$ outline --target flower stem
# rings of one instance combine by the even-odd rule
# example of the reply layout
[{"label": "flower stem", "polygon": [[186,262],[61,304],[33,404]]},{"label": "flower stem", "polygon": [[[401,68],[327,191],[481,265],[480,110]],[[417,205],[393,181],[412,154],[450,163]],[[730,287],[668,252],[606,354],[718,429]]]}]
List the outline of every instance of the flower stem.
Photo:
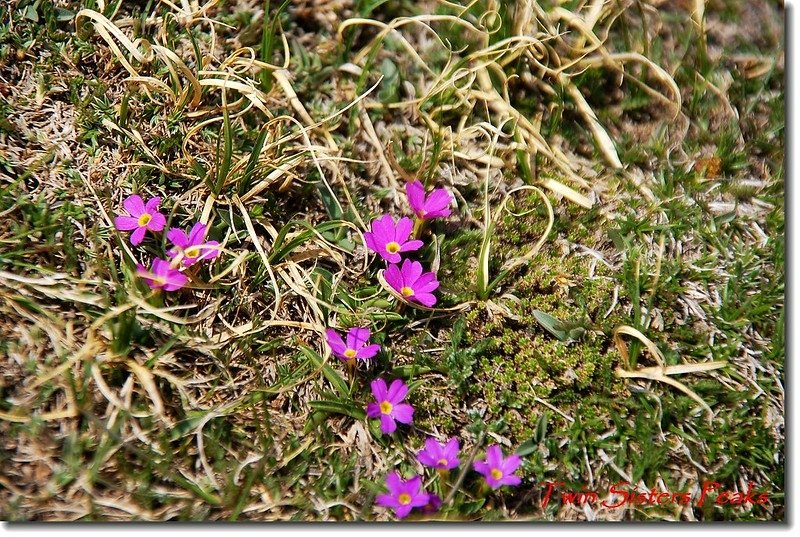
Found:
[{"label": "flower stem", "polygon": [[350,377],[350,387],[349,391],[351,396],[352,396],[354,389],[356,377],[356,359],[354,358],[347,361],[349,375]]},{"label": "flower stem", "polygon": [[446,492],[449,492],[449,485],[448,481],[449,475],[449,470],[445,470],[439,469],[441,470],[437,470],[440,480],[441,495],[446,497]]},{"label": "flower stem", "polygon": [[414,226],[412,232],[412,237],[417,240],[422,231],[425,222],[423,218],[416,217],[414,222]]},{"label": "flower stem", "polygon": [[463,467],[457,479],[443,503],[444,504],[450,504],[450,503],[463,482],[467,474],[470,470],[480,448],[481,448],[485,435],[485,431],[481,431],[474,447],[466,463]]}]

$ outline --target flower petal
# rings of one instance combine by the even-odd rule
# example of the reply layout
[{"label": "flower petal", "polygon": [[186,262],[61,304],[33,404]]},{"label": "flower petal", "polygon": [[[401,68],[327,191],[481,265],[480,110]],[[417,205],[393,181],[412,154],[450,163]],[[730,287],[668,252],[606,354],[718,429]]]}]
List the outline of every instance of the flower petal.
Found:
[{"label": "flower petal", "polygon": [[409,205],[416,214],[419,214],[424,207],[425,201],[425,190],[423,184],[418,180],[406,184],[406,193]]},{"label": "flower petal", "polygon": [[115,226],[117,230],[124,231],[129,231],[135,229],[139,227],[138,222],[138,218],[130,216],[116,216],[115,219]]},{"label": "flower petal", "polygon": [[518,469],[522,462],[522,459],[517,455],[509,455],[503,462],[501,470],[502,470],[504,474],[512,474]]},{"label": "flower petal", "polygon": [[380,403],[386,400],[388,391],[387,386],[384,380],[379,378],[372,381],[371,386],[371,390],[376,400]]},{"label": "flower petal", "polygon": [[394,419],[388,415],[382,413],[380,420],[380,428],[383,434],[390,434],[394,432],[397,427]]},{"label": "flower petal", "polygon": [[346,345],[337,331],[331,328],[327,328],[325,332],[326,336],[326,341],[329,346],[333,352],[339,354],[343,354],[346,349]]},{"label": "flower petal", "polygon": [[416,261],[412,261],[406,258],[401,267],[401,274],[406,285],[413,286],[422,273],[423,269],[422,264]]},{"label": "flower petal", "polygon": [[154,197],[146,202],[145,207],[145,212],[152,213],[156,212],[161,201],[161,197]]},{"label": "flower petal", "polygon": [[123,206],[128,213],[132,216],[137,218],[142,215],[145,211],[145,206],[143,202],[141,197],[137,195],[131,195],[123,201]]},{"label": "flower petal", "polygon": [[426,466],[435,467],[437,466],[438,460],[439,458],[434,455],[426,450],[420,450],[417,455],[419,462]]},{"label": "flower petal", "polygon": [[366,413],[368,418],[378,418],[381,414],[380,406],[377,402],[372,402],[367,405]]},{"label": "flower petal", "polygon": [[201,245],[204,241],[207,229],[207,226],[201,222],[198,222],[193,225],[188,235],[188,240],[190,245]]},{"label": "flower petal", "polygon": [[151,215],[151,220],[147,223],[147,228],[152,231],[162,231],[166,224],[166,219],[164,215],[158,212],[156,212]]},{"label": "flower petal", "polygon": [[394,289],[399,293],[404,284],[402,275],[401,270],[396,264],[390,264],[384,271],[383,275],[386,282]]},{"label": "flower petal", "polygon": [[493,468],[500,468],[503,462],[503,458],[502,451],[499,445],[495,444],[486,449],[486,462]]},{"label": "flower petal", "polygon": [[365,360],[373,358],[380,350],[381,346],[378,344],[372,344],[361,348],[357,351],[356,358],[359,359]]},{"label": "flower petal", "polygon": [[396,420],[404,424],[408,424],[412,423],[413,419],[414,410],[412,405],[405,403],[395,404],[392,411],[392,417]]},{"label": "flower petal", "polygon": [[140,244],[143,240],[147,229],[146,227],[138,227],[131,235],[130,239],[132,245],[136,245]]},{"label": "flower petal", "polygon": [[453,199],[452,195],[444,188],[437,188],[426,198],[425,207],[426,212],[431,213],[442,211],[449,206]]},{"label": "flower petal", "polygon": [[427,307],[432,307],[436,304],[437,300],[435,295],[428,293],[415,293],[415,295],[411,298],[421,304]]},{"label": "flower petal", "polygon": [[436,279],[436,274],[432,272],[428,272],[421,275],[417,280],[413,286],[416,292],[425,292],[429,293],[438,288],[440,283]]},{"label": "flower petal", "polygon": [[421,486],[422,482],[420,476],[414,476],[403,483],[403,492],[407,493],[412,497],[420,494]]},{"label": "flower petal", "polygon": [[414,507],[410,504],[406,505],[402,505],[395,509],[395,516],[399,519],[405,518],[409,514]]},{"label": "flower petal", "polygon": [[381,494],[376,497],[376,504],[385,507],[396,508],[401,507],[396,497],[389,494]]},{"label": "flower petal", "polygon": [[394,232],[393,240],[399,244],[403,245],[409,238],[410,235],[413,228],[413,222],[410,218],[406,217],[402,217],[397,223]]},{"label": "flower petal", "polygon": [[399,253],[391,253],[386,250],[379,252],[380,256],[390,264],[395,264],[400,262],[402,258]]},{"label": "flower petal", "polygon": [[188,281],[188,277],[182,273],[176,270],[174,270],[167,276],[167,280],[163,288],[167,291],[173,291],[181,288],[186,285]]},{"label": "flower petal", "polygon": [[491,468],[487,462],[482,460],[478,460],[473,462],[473,467],[475,471],[487,477],[491,477]]},{"label": "flower petal", "polygon": [[170,228],[166,234],[166,238],[173,244],[179,248],[183,248],[184,249],[188,247],[188,242],[189,240],[186,234],[183,230],[179,228],[174,227]]},{"label": "flower petal", "polygon": [[424,246],[424,242],[420,240],[412,240],[402,244],[399,251],[402,252],[414,251],[419,249]]},{"label": "flower petal", "polygon": [[391,494],[398,494],[402,491],[403,481],[398,471],[394,471],[386,475],[385,482],[387,488]]},{"label": "flower petal", "polygon": [[423,492],[416,495],[412,496],[412,500],[410,504],[413,507],[421,507],[426,506],[429,502],[430,495]]},{"label": "flower petal", "polygon": [[202,254],[198,256],[197,260],[208,260],[216,258],[220,253],[220,244],[216,241],[210,241],[200,246]]},{"label": "flower petal", "polygon": [[356,350],[362,347],[368,341],[370,334],[370,329],[363,327],[352,327],[347,334],[347,347]]},{"label": "flower petal", "polygon": [[394,240],[395,230],[395,226],[394,221],[391,215],[387,214],[372,222],[372,231],[376,239],[376,243],[380,246]]},{"label": "flower petal", "polygon": [[447,458],[454,458],[459,455],[460,447],[459,439],[454,437],[447,442],[443,448],[443,452]]},{"label": "flower petal", "polygon": [[500,485],[516,486],[521,483],[521,477],[514,475],[506,475],[499,480],[498,479]]},{"label": "flower petal", "polygon": [[380,250],[379,246],[376,243],[374,234],[370,232],[366,232],[362,235],[364,235],[365,243],[366,247],[374,252],[378,253]]},{"label": "flower petal", "polygon": [[400,379],[395,379],[391,384],[388,389],[387,396],[387,400],[394,405],[398,403],[403,400],[406,396],[408,392],[408,388],[406,384]]}]

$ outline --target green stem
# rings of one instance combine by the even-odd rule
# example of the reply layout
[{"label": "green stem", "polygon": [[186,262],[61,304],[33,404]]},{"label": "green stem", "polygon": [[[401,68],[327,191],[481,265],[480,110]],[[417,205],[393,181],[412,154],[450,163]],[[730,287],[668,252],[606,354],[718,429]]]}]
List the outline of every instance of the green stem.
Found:
[{"label": "green stem", "polygon": [[424,219],[417,217],[414,222],[414,225],[411,236],[415,239],[418,239],[420,234],[423,229],[425,221]]}]

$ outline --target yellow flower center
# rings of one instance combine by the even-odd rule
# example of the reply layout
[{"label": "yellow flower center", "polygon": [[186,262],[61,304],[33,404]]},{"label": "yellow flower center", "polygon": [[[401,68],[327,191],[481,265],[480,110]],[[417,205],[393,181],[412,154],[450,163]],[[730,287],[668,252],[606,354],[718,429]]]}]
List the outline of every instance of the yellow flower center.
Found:
[{"label": "yellow flower center", "polygon": [[414,290],[408,286],[404,286],[401,290],[401,294],[406,297],[415,295],[414,294]]},{"label": "yellow flower center", "polygon": [[387,415],[391,413],[393,408],[393,406],[390,402],[386,401],[383,401],[380,405],[380,409],[381,413]]},{"label": "yellow flower center", "polygon": [[386,246],[386,249],[388,252],[393,254],[398,252],[400,250],[401,246],[396,242],[392,241],[393,242],[389,242]]},{"label": "yellow flower center", "polygon": [[437,465],[440,466],[444,467],[447,466],[448,462],[447,460],[448,459],[442,458],[437,461]]},{"label": "yellow flower center", "polygon": [[200,250],[198,246],[194,246],[187,248],[184,252],[185,256],[191,258],[196,258],[200,254]]},{"label": "yellow flower center", "polygon": [[493,479],[498,480],[502,478],[503,476],[503,472],[496,468],[492,468],[490,473]]},{"label": "yellow flower center", "polygon": [[399,494],[398,498],[398,502],[402,505],[408,505],[411,501],[411,496],[407,493],[403,493]]},{"label": "yellow flower center", "polygon": [[150,221],[151,221],[152,217],[149,213],[144,213],[139,217],[137,222],[140,227],[146,226]]},{"label": "yellow flower center", "polygon": [[165,278],[159,276],[155,276],[153,279],[154,283],[158,285],[158,286],[162,286],[166,284],[167,283]]},{"label": "yellow flower center", "polygon": [[346,358],[351,359],[355,358],[357,354],[355,350],[351,349],[346,349],[343,354]]}]

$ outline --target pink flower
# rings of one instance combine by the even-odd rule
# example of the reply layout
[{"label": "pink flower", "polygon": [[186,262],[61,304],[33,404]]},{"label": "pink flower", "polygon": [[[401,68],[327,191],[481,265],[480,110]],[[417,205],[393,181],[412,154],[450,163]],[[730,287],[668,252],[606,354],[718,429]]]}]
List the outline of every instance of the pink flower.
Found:
[{"label": "pink flower", "polygon": [[400,267],[394,264],[388,266],[384,273],[384,277],[387,283],[400,294],[408,300],[417,302],[429,307],[433,306],[436,302],[436,297],[431,293],[439,287],[439,283],[436,279],[436,275],[432,272],[423,273],[423,267],[419,262],[406,259]]},{"label": "pink flower", "polygon": [[380,429],[385,434],[390,434],[396,430],[396,421],[406,424],[412,423],[414,410],[410,404],[402,403],[408,392],[408,388],[402,380],[398,379],[394,380],[388,388],[384,380],[376,379],[371,384],[371,388],[376,401],[367,405],[367,416],[371,418],[380,418]]},{"label": "pink flower", "polygon": [[415,476],[407,480],[403,480],[398,472],[393,472],[388,474],[385,481],[389,494],[381,494],[376,497],[376,504],[393,509],[397,518],[401,519],[407,516],[414,507],[423,507],[429,505],[429,496],[422,487],[422,482],[420,476]]},{"label": "pink flower", "polygon": [[171,228],[167,234],[167,239],[177,247],[168,252],[172,258],[182,253],[182,262],[184,266],[189,266],[198,261],[216,258],[219,254],[219,243],[216,241],[205,241],[207,227],[204,223],[198,222],[191,229],[188,235],[182,230],[178,228]]},{"label": "pink flower", "polygon": [[367,247],[379,254],[382,258],[391,263],[399,263],[401,259],[400,253],[417,250],[425,244],[419,240],[408,240],[413,228],[413,221],[405,216],[395,223],[391,215],[387,214],[371,223],[371,232],[365,232],[364,236]]},{"label": "pink flower", "polygon": [[439,511],[442,505],[442,500],[437,494],[429,493],[429,500],[427,504],[421,508],[421,512],[427,515],[433,514]]},{"label": "pink flower", "polygon": [[489,447],[486,452],[486,459],[482,461],[474,461],[474,469],[483,475],[488,485],[493,489],[497,489],[504,485],[516,486],[520,484],[521,478],[513,474],[522,462],[520,457],[516,455],[511,455],[504,459],[500,446],[495,444]]},{"label": "pink flower", "polygon": [[327,342],[335,356],[344,361],[350,361],[355,359],[366,360],[374,357],[380,351],[380,345],[376,344],[367,344],[370,336],[370,329],[362,327],[354,327],[349,330],[346,337],[347,341],[346,344],[338,333],[333,329],[326,329],[326,336]]},{"label": "pink flower", "polygon": [[150,288],[155,289],[163,289],[166,291],[171,291],[179,289],[187,283],[188,279],[185,275],[178,270],[171,267],[170,262],[162,259],[157,258],[153,260],[152,268],[149,272],[142,264],[137,265],[137,274],[145,280]]},{"label": "pink flower", "polygon": [[449,470],[457,467],[460,463],[458,458],[459,452],[459,442],[457,438],[452,438],[445,444],[441,444],[433,438],[429,436],[426,440],[424,449],[418,452],[417,459],[424,465],[435,468],[439,470]]},{"label": "pink flower", "polygon": [[424,220],[448,216],[452,213],[448,207],[453,200],[453,196],[444,188],[434,189],[426,198],[424,185],[419,180],[410,182],[406,185],[406,192],[409,204],[417,217]]},{"label": "pink flower", "polygon": [[166,223],[166,218],[157,209],[161,200],[159,197],[150,198],[145,204],[140,196],[136,195],[131,195],[123,201],[123,205],[128,214],[115,217],[115,225],[118,230],[123,231],[135,230],[131,235],[131,244],[136,245],[140,244],[144,238],[146,231],[150,230],[154,232],[161,231],[164,227]]}]

